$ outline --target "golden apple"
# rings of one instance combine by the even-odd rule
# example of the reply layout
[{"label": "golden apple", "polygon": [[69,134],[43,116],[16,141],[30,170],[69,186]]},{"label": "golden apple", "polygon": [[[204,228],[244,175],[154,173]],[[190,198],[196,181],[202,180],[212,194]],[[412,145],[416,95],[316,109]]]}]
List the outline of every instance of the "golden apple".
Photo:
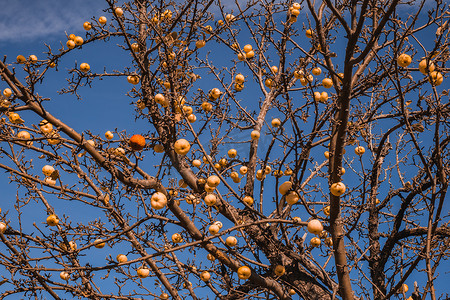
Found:
[{"label": "golden apple", "polygon": [[183,240],[182,236],[178,233],[174,233],[171,238],[173,243],[181,243]]},{"label": "golden apple", "polygon": [[203,271],[200,275],[201,280],[205,282],[209,281],[211,276],[209,272],[207,271]]},{"label": "golden apple", "polygon": [[245,45],[243,49],[245,53],[247,53],[253,50],[252,46],[250,44],[246,44],[248,45]]},{"label": "golden apple", "polygon": [[207,255],[207,259],[211,261],[214,261],[215,259],[215,257],[211,254],[210,253]]},{"label": "golden apple", "polygon": [[287,203],[292,205],[298,202],[300,198],[299,197],[298,193],[294,191],[290,191],[287,195],[286,197],[286,201]]},{"label": "golden apple", "polygon": [[12,94],[12,90],[8,88],[5,88],[3,91],[3,95],[7,98],[9,98]]},{"label": "golden apple", "polygon": [[66,42],[66,46],[70,49],[71,49],[75,48],[76,44],[73,40],[69,40]]},{"label": "golden apple", "polygon": [[255,56],[255,52],[253,51],[254,50],[250,51],[246,53],[245,52],[245,57],[248,59],[250,59],[254,57]]},{"label": "golden apple", "polygon": [[252,206],[254,202],[254,199],[250,196],[245,196],[243,199],[243,201],[249,205],[250,206]]},{"label": "golden apple", "polygon": [[160,296],[160,297],[162,300],[166,300],[169,299],[169,295],[166,293],[162,293]]},{"label": "golden apple", "polygon": [[100,249],[105,247],[106,243],[102,241],[104,240],[100,239],[97,239],[93,242],[95,243],[94,247]]},{"label": "golden apple", "polygon": [[36,63],[37,61],[38,60],[36,55],[30,55],[28,58],[31,63]]},{"label": "golden apple", "polygon": [[64,271],[63,270],[60,274],[60,278],[63,280],[68,281],[70,278],[70,274]]},{"label": "golden apple", "polygon": [[140,79],[138,75],[131,75],[127,76],[127,81],[130,83],[135,85],[139,83]]},{"label": "golden apple", "polygon": [[222,229],[223,225],[221,221],[216,221],[215,220],[214,225],[216,225],[220,228],[218,229]]},{"label": "golden apple", "polygon": [[305,32],[306,37],[308,38],[312,38],[313,32],[311,29],[307,29]]},{"label": "golden apple", "polygon": [[207,184],[212,187],[217,187],[220,183],[220,179],[219,177],[215,175],[210,175],[212,176],[209,176],[207,180]]},{"label": "golden apple", "polygon": [[238,277],[239,279],[243,279],[243,280],[247,279],[251,277],[251,269],[247,266],[240,266],[237,271]]},{"label": "golden apple", "polygon": [[432,84],[436,86],[439,86],[443,81],[443,77],[441,73],[436,71],[432,71],[430,74],[430,78],[429,76],[428,81]]},{"label": "golden apple", "polygon": [[320,221],[316,219],[312,219],[312,220],[308,222],[307,228],[308,232],[315,234],[320,234],[323,230],[323,226]]},{"label": "golden apple", "polygon": [[192,161],[192,165],[195,167],[199,168],[201,165],[201,161],[197,159],[196,159]]},{"label": "golden apple", "polygon": [[101,16],[100,18],[99,16],[98,22],[102,25],[106,24],[107,22],[107,18],[103,16]]},{"label": "golden apple", "polygon": [[[31,136],[29,132],[24,130],[19,132],[18,131],[17,137],[21,139],[27,140],[31,139]],[[22,144],[31,146],[34,143],[31,141],[21,141]]]},{"label": "golden apple", "polygon": [[330,192],[335,196],[340,196],[345,193],[346,187],[342,182],[336,182],[338,183],[333,183],[330,188]]},{"label": "golden apple", "polygon": [[49,165],[45,165],[42,169],[43,174],[48,177],[52,175],[51,174],[55,171],[54,167],[53,167]]},{"label": "golden apple", "polygon": [[232,236],[228,236],[230,237],[227,237],[225,242],[227,246],[228,245],[229,247],[233,247],[236,246],[237,242],[237,241],[236,237]]},{"label": "golden apple", "polygon": [[186,155],[189,151],[191,147],[190,143],[185,139],[179,139],[175,142],[174,147],[174,149],[177,154],[182,155]]},{"label": "golden apple", "polygon": [[290,181],[286,181],[279,186],[279,191],[281,195],[284,195],[290,190],[292,186],[292,182]]},{"label": "golden apple", "polygon": [[22,55],[18,55],[16,58],[17,62],[20,64],[22,64],[26,62],[26,58]]},{"label": "golden apple", "polygon": [[320,246],[321,242],[320,238],[316,237],[313,237],[312,239],[311,237],[310,244],[312,247],[316,247]]},{"label": "golden apple", "polygon": [[[435,70],[435,66],[433,62],[429,61],[428,60],[428,64],[426,59],[423,59],[419,64],[419,71],[424,74],[426,75],[427,74],[427,70],[428,72],[433,72]],[[427,65],[428,66],[428,70],[427,69]]]},{"label": "golden apple", "polygon": [[109,140],[113,139],[114,136],[112,132],[111,131],[107,131],[106,133],[105,131],[105,137]]},{"label": "golden apple", "polygon": [[285,267],[281,265],[277,265],[274,270],[275,275],[278,276],[283,276],[285,273]]},{"label": "golden apple", "polygon": [[280,119],[276,118],[274,118],[271,122],[272,127],[275,127],[276,128],[280,126],[281,124],[281,123]]},{"label": "golden apple", "polygon": [[235,158],[237,155],[237,150],[235,149],[229,149],[227,153],[230,158]]},{"label": "golden apple", "polygon": [[362,146],[359,146],[355,147],[355,151],[354,149],[356,155],[362,156],[365,152],[365,148]]},{"label": "golden apple", "polygon": [[126,255],[122,254],[118,254],[116,258],[116,259],[118,262],[119,263],[124,263],[128,261],[128,259]]},{"label": "golden apple", "polygon": [[241,166],[239,171],[241,175],[245,175],[247,173],[248,169],[246,166]]},{"label": "golden apple", "polygon": [[312,69],[312,74],[317,76],[321,75],[322,71],[320,67],[316,67]]},{"label": "golden apple", "polygon": [[218,226],[214,224],[212,224],[211,226],[210,224],[208,231],[209,229],[210,234],[214,235],[218,233],[220,229],[219,226]]},{"label": "golden apple", "polygon": [[236,83],[243,84],[245,80],[245,78],[243,74],[240,73],[236,75],[235,78]]},{"label": "golden apple", "polygon": [[258,140],[260,136],[260,132],[257,130],[253,130],[251,133],[251,139],[254,140]]},{"label": "golden apple", "polygon": [[399,56],[397,59],[397,63],[402,67],[408,67],[412,61],[412,59],[410,55],[404,53],[400,55]]},{"label": "golden apple", "polygon": [[47,217],[46,221],[49,226],[56,226],[59,222],[59,220],[56,215],[52,214]]},{"label": "golden apple", "polygon": [[84,22],[83,24],[83,28],[87,31],[91,29],[92,27],[91,23],[89,22]]},{"label": "golden apple", "polygon": [[144,278],[148,277],[150,272],[149,269],[145,268],[140,268],[137,270],[137,274],[139,278]]},{"label": "golden apple", "polygon": [[114,9],[114,11],[117,17],[121,17],[123,15],[123,11],[122,8],[118,7]]},{"label": "golden apple", "polygon": [[85,73],[89,71],[90,69],[90,65],[86,63],[81,63],[80,66],[80,71]]},{"label": "golden apple", "polygon": [[323,87],[327,88],[331,88],[333,86],[333,82],[331,78],[324,78],[322,81],[322,83]]},{"label": "golden apple", "polygon": [[42,120],[39,124],[40,129],[43,133],[47,134],[51,133],[53,129],[53,125],[46,120]]},{"label": "golden apple", "polygon": [[74,40],[75,44],[78,46],[82,45],[84,41],[82,37],[80,36],[76,36]]},{"label": "golden apple", "polygon": [[217,201],[217,198],[215,194],[207,194],[204,199],[206,205],[211,206],[215,205]]},{"label": "golden apple", "polygon": [[156,192],[152,195],[151,200],[151,205],[153,209],[157,210],[161,209],[165,207],[167,203],[167,198],[163,193],[159,192]]}]

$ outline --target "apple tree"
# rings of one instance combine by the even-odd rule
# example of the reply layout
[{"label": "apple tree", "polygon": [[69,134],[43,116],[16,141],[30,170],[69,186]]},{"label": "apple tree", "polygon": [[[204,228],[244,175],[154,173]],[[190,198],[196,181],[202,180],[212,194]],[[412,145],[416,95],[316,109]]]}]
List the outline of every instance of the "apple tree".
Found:
[{"label": "apple tree", "polygon": [[[87,19],[76,34],[61,34],[61,44],[46,44],[44,52],[4,58],[0,63],[1,83],[0,162],[2,186],[15,191],[15,198],[0,202],[0,292],[2,298],[177,299],[434,299],[447,295],[450,242],[448,185],[450,174],[449,100],[446,79],[449,50],[449,5],[445,1],[349,0],[255,1],[191,0],[180,1],[105,1],[104,14]],[[76,126],[52,104],[63,97],[91,109],[93,104],[83,98],[116,85],[126,99],[118,110],[133,108],[133,113],[121,115],[132,125],[126,129]],[[82,54],[91,50],[118,53],[114,63],[101,64]],[[56,84],[53,76],[66,78],[66,82]],[[57,90],[59,94],[48,96],[47,89]]]}]

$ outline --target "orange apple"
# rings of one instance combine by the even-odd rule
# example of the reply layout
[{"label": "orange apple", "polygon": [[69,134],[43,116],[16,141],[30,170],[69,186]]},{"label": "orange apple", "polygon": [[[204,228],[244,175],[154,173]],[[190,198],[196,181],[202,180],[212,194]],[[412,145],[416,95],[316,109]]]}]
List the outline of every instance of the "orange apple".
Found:
[{"label": "orange apple", "polygon": [[106,24],[107,22],[107,18],[103,16],[101,16],[100,18],[99,16],[98,22],[102,25]]},{"label": "orange apple", "polygon": [[129,141],[129,144],[133,151],[140,151],[143,149],[144,149],[146,143],[145,139],[142,135],[136,134],[132,136]]},{"label": "orange apple", "polygon": [[229,149],[227,153],[230,158],[235,158],[237,155],[237,150],[235,149]]},{"label": "orange apple", "polygon": [[182,236],[178,233],[174,233],[171,238],[173,243],[181,243],[183,240]]},{"label": "orange apple", "polygon": [[211,234],[214,235],[218,233],[220,229],[219,226],[218,226],[214,224],[213,224],[209,226],[209,229],[208,229]]},{"label": "orange apple", "polygon": [[290,181],[286,181],[279,186],[279,192],[282,194],[280,195],[285,195],[291,188],[292,186],[292,182]]},{"label": "orange apple", "polygon": [[324,78],[322,81],[322,83],[323,87],[327,88],[331,88],[333,86],[333,82],[331,78]]},{"label": "orange apple", "polygon": [[93,242],[95,243],[94,247],[100,249],[105,247],[106,243],[102,241],[104,240],[100,239],[97,239]]},{"label": "orange apple", "polygon": [[169,299],[169,295],[167,293],[163,293],[160,295],[160,299],[165,300]]},{"label": "orange apple", "polygon": [[198,159],[196,159],[192,161],[192,165],[195,167],[199,168],[201,165],[201,161]]},{"label": "orange apple", "polygon": [[241,175],[245,175],[247,173],[248,169],[246,166],[241,166],[239,171]]},{"label": "orange apple", "polygon": [[128,259],[126,255],[122,254],[119,254],[116,257],[116,261],[117,259],[118,263],[124,263],[128,261]]},{"label": "orange apple", "polygon": [[9,98],[12,94],[12,90],[8,88],[5,88],[3,91],[3,95],[7,98]]},{"label": "orange apple", "polygon": [[254,199],[250,196],[245,196],[243,199],[243,201],[249,205],[250,206],[252,206],[254,202]]},{"label": "orange apple", "polygon": [[74,41],[77,46],[81,46],[82,45],[84,41],[82,37],[80,36],[76,36],[74,40]]},{"label": "orange apple", "polygon": [[240,73],[236,75],[235,78],[236,83],[243,84],[245,80],[245,78],[243,74]]},{"label": "orange apple", "polygon": [[63,280],[68,281],[70,278],[70,274],[64,271],[63,270],[60,274],[60,278]]},{"label": "orange apple", "polygon": [[323,210],[324,214],[327,216],[331,215],[330,214],[330,206],[326,206]]},{"label": "orange apple", "polygon": [[316,67],[312,69],[312,74],[317,76],[321,75],[322,71],[320,67]]},{"label": "orange apple", "polygon": [[75,48],[76,44],[73,40],[69,40],[66,42],[66,46],[70,49],[71,49]]},{"label": "orange apple", "polygon": [[18,55],[16,58],[17,62],[20,64],[22,64],[26,62],[26,58],[22,55]]},{"label": "orange apple", "polygon": [[49,226],[56,226],[59,222],[59,220],[56,215],[52,214],[47,217],[46,221]]},{"label": "orange apple", "polygon": [[308,38],[312,38],[313,32],[311,29],[307,29],[305,32],[306,37]]},{"label": "orange apple", "polygon": [[219,177],[215,175],[210,175],[212,176],[209,176],[207,180],[207,184],[211,187],[217,187],[220,183],[220,179]]},{"label": "orange apple", "polygon": [[243,280],[247,279],[251,277],[251,269],[247,266],[240,266],[237,271],[238,277],[239,279],[243,279]]},{"label": "orange apple", "polygon": [[204,199],[206,205],[211,206],[215,205],[217,201],[217,198],[215,194],[207,194]]},{"label": "orange apple", "polygon": [[109,140],[111,140],[114,136],[112,132],[111,131],[107,131],[106,133],[105,131],[105,137]]},{"label": "orange apple", "polygon": [[408,67],[412,61],[412,59],[410,55],[403,53],[397,59],[397,63],[402,67]]},{"label": "orange apple", "polygon": [[49,165],[45,165],[42,169],[43,174],[48,177],[52,175],[51,174],[55,171],[54,167],[53,167]]},{"label": "orange apple", "polygon": [[254,140],[258,140],[260,136],[260,132],[257,130],[253,130],[251,133],[251,139]]},{"label": "orange apple", "polygon": [[203,271],[200,275],[201,280],[205,282],[209,281],[211,276],[209,272],[207,271]]},{"label": "orange apple", "polygon": [[123,11],[122,8],[118,7],[114,9],[114,11],[117,17],[121,17],[123,15]]},{"label": "orange apple", "polygon": [[277,128],[281,125],[281,123],[280,119],[276,118],[274,118],[271,122],[272,127]]},{"label": "orange apple", "polygon": [[30,55],[28,58],[28,60],[32,63],[36,63],[37,61],[38,60],[36,55]]},{"label": "orange apple", "polygon": [[[429,61],[428,60],[428,64],[426,59],[423,59],[419,64],[419,71],[424,74],[426,75],[427,74],[427,70],[428,72],[433,72],[435,70],[435,66],[433,62]],[[428,66],[428,70],[427,69],[427,65]]]},{"label": "orange apple", "polygon": [[[31,139],[31,136],[29,132],[24,130],[19,132],[18,131],[17,137],[21,139],[27,140]],[[21,141],[22,144],[31,146],[34,143],[31,141]]]},{"label": "orange apple", "polygon": [[275,275],[278,276],[283,276],[285,273],[285,267],[281,265],[277,265],[274,270]]},{"label": "orange apple", "polygon": [[252,46],[250,44],[246,44],[248,45],[245,45],[243,49],[245,53],[247,53],[253,50]]},{"label": "orange apple", "polygon": [[92,27],[91,23],[89,22],[84,22],[83,24],[83,28],[87,31],[91,29]]},{"label": "orange apple", "polygon": [[315,234],[320,234],[323,230],[323,226],[320,221],[316,219],[312,219],[312,220],[308,222],[307,228],[308,232]]},{"label": "orange apple", "polygon": [[156,192],[152,195],[151,200],[151,205],[153,209],[157,210],[161,209],[165,207],[167,203],[167,198],[163,193],[159,192]]},{"label": "orange apple", "polygon": [[316,237],[312,237],[314,238],[311,238],[310,243],[311,246],[316,247],[320,246],[321,242],[320,238]]},{"label": "orange apple", "polygon": [[2,233],[2,234],[6,231],[7,227],[7,226],[4,222],[0,222],[0,233]]},{"label": "orange apple", "polygon": [[177,154],[182,155],[186,155],[189,151],[191,147],[190,143],[185,139],[179,139],[175,142],[174,147],[174,149]]},{"label": "orange apple", "polygon": [[80,66],[80,71],[84,73],[88,72],[90,69],[90,65],[86,63],[81,63]]},{"label": "orange apple", "polygon": [[142,268],[142,267],[137,270],[137,274],[139,278],[144,278],[148,277],[150,272],[149,269],[145,268]]},{"label": "orange apple", "polygon": [[360,156],[362,156],[365,152],[365,148],[362,146],[357,146],[354,151],[356,152],[354,153]]},{"label": "orange apple", "polygon": [[250,51],[246,53],[245,52],[245,57],[248,59],[250,59],[254,57],[255,56],[255,52],[253,51],[254,50]]},{"label": "orange apple", "polygon": [[237,240],[234,236],[230,236],[228,237],[227,237],[225,242],[227,246],[228,245],[229,247],[233,247],[236,246],[237,242]]},{"label": "orange apple", "polygon": [[330,192],[335,196],[340,196],[345,193],[346,187],[342,182],[336,182],[338,183],[333,183],[330,188]]},{"label": "orange apple", "polygon": [[139,83],[140,80],[138,75],[131,75],[127,76],[127,81],[130,83],[135,85]]},{"label": "orange apple", "polygon": [[441,73],[436,71],[432,71],[430,74],[430,78],[429,76],[428,81],[432,84],[436,86],[439,86],[443,81],[443,77]]}]

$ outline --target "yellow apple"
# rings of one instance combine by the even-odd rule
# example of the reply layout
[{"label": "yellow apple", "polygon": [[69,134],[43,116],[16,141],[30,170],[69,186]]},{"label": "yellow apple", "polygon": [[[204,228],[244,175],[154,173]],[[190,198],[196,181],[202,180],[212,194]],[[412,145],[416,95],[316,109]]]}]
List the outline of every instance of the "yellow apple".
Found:
[{"label": "yellow apple", "polygon": [[316,247],[320,246],[321,242],[320,238],[316,237],[313,237],[312,239],[311,237],[310,244],[312,247]]},{"label": "yellow apple", "polygon": [[78,46],[82,45],[84,41],[82,37],[80,36],[76,36],[74,40],[75,44]]},{"label": "yellow apple", "polygon": [[292,205],[298,202],[300,198],[299,197],[298,193],[294,191],[290,191],[287,195],[286,197],[286,201],[287,203]]},{"label": "yellow apple", "polygon": [[251,139],[254,140],[258,140],[260,136],[260,132],[257,130],[253,130],[251,133]]},{"label": "yellow apple", "polygon": [[48,177],[52,175],[51,174],[55,171],[54,167],[53,167],[49,165],[45,165],[42,169],[43,174]]},{"label": "yellow apple", "polygon": [[6,231],[7,227],[7,226],[4,222],[0,222],[0,233],[2,233],[2,234]]},{"label": "yellow apple", "polygon": [[427,73],[428,72],[426,71],[431,72],[435,70],[435,66],[433,62],[429,61],[428,62],[428,70],[427,69],[427,60],[425,59],[423,59],[419,64],[419,71],[424,74],[426,75]]},{"label": "yellow apple", "polygon": [[210,91],[210,95],[214,100],[219,98],[222,93],[218,88],[214,88]]},{"label": "yellow apple", "polygon": [[330,188],[330,192],[335,196],[340,196],[345,193],[346,187],[342,182],[336,182],[338,183],[333,183]]},{"label": "yellow apple", "polygon": [[192,161],[192,165],[195,167],[199,168],[201,165],[201,161],[197,159],[196,159]]},{"label": "yellow apple", "polygon": [[324,78],[322,81],[322,83],[323,87],[327,88],[331,88],[333,86],[333,82],[331,78]]},{"label": "yellow apple", "polygon": [[204,199],[206,205],[211,206],[215,205],[217,201],[217,198],[215,194],[207,194]]},{"label": "yellow apple", "polygon": [[228,237],[227,237],[225,242],[227,246],[228,245],[229,247],[233,247],[236,246],[237,242],[237,240],[234,236],[230,236]]},{"label": "yellow apple", "polygon": [[245,52],[245,57],[248,59],[250,59],[254,57],[255,56],[255,52],[253,51],[254,50],[250,51],[246,53]]},{"label": "yellow apple", "polygon": [[20,64],[22,64],[26,62],[26,58],[22,55],[18,55],[16,58],[17,62]]},{"label": "yellow apple", "polygon": [[56,226],[59,222],[59,220],[56,215],[52,214],[47,217],[46,221],[49,226]]},{"label": "yellow apple", "polygon": [[83,24],[83,28],[87,31],[91,29],[92,27],[91,23],[89,22],[84,22]]},{"label": "yellow apple", "polygon": [[190,114],[187,118],[190,123],[194,123],[197,119],[196,115],[192,114]]},{"label": "yellow apple", "polygon": [[362,156],[365,152],[365,148],[362,146],[359,146],[355,147],[355,151],[354,149],[356,155]]},{"label": "yellow apple", "polygon": [[163,193],[159,192],[156,192],[152,195],[151,200],[151,205],[153,209],[157,210],[161,209],[165,207],[167,203],[167,198]]},{"label": "yellow apple", "polygon": [[229,149],[227,153],[230,158],[235,158],[237,155],[237,150],[235,149]]},{"label": "yellow apple", "polygon": [[[27,140],[31,139],[31,136],[29,132],[24,130],[19,132],[18,131],[17,137],[21,139]],[[31,141],[21,141],[22,144],[31,146],[34,143]]]},{"label": "yellow apple", "polygon": [[219,226],[218,226],[214,224],[213,224],[209,226],[209,229],[208,229],[211,234],[214,235],[218,233],[220,229]]},{"label": "yellow apple", "polygon": [[145,268],[142,268],[142,267],[137,270],[137,274],[139,278],[144,278],[148,277],[150,272],[149,269]]},{"label": "yellow apple", "polygon": [[284,195],[290,190],[292,186],[292,182],[290,181],[286,181],[279,186],[279,191],[281,195]]},{"label": "yellow apple", "polygon": [[432,71],[430,74],[430,78],[429,76],[428,81],[432,84],[436,86],[439,86],[443,81],[443,77],[441,73],[436,71]]},{"label": "yellow apple", "polygon": [[243,279],[243,280],[247,279],[251,277],[251,269],[247,266],[240,266],[237,271],[238,277],[239,279]]},{"label": "yellow apple", "polygon": [[139,83],[140,79],[138,75],[131,75],[127,76],[127,81],[130,83],[135,85]]},{"label": "yellow apple", "polygon": [[86,63],[81,63],[80,66],[80,71],[85,73],[89,71],[90,69],[90,65]]},{"label": "yellow apple", "polygon": [[9,98],[12,94],[12,90],[8,88],[5,88],[3,91],[3,95],[7,98]]},{"label": "yellow apple", "polygon": [[66,42],[66,46],[70,49],[71,49],[75,48],[76,44],[73,40],[69,40]]},{"label": "yellow apple", "polygon": [[321,75],[322,71],[320,67],[316,67],[312,69],[312,74],[317,76]]},{"label": "yellow apple", "polygon": [[252,46],[250,44],[246,44],[248,45],[245,45],[243,49],[245,53],[247,53],[253,50]]},{"label": "yellow apple", "polygon": [[246,166],[241,166],[239,171],[241,175],[245,175],[247,173],[248,169]]},{"label": "yellow apple", "polygon": [[281,123],[280,119],[276,118],[274,118],[271,122],[272,127],[275,127],[276,128],[280,126],[281,124]]},{"label": "yellow apple", "polygon": [[39,125],[41,132],[45,133],[46,134],[51,133],[53,129],[53,125],[46,120],[42,120],[39,124]]},{"label": "yellow apple", "polygon": [[111,131],[107,131],[106,133],[105,131],[105,137],[109,140],[113,139],[114,136],[112,132]]},{"label": "yellow apple", "polygon": [[183,240],[182,236],[178,233],[174,233],[171,238],[173,243],[181,243]]},{"label": "yellow apple", "polygon": [[235,78],[236,83],[243,84],[245,80],[245,78],[243,74],[240,73],[236,75]]},{"label": "yellow apple", "polygon": [[212,176],[209,176],[207,180],[207,184],[212,187],[217,187],[220,183],[220,179],[219,177],[215,175],[210,175]]},{"label": "yellow apple", "polygon": [[118,7],[114,9],[114,11],[117,17],[121,17],[123,15],[123,11],[122,8]]},{"label": "yellow apple", "polygon": [[106,24],[107,20],[107,18],[103,16],[101,16],[100,18],[99,16],[98,22],[103,25]]},{"label": "yellow apple", "polygon": [[397,63],[402,67],[408,67],[412,61],[412,59],[410,55],[403,53],[397,59]]},{"label": "yellow apple", "polygon": [[70,274],[64,271],[63,270],[60,274],[60,278],[63,280],[68,281],[70,278]]},{"label": "yellow apple", "polygon": [[265,166],[264,171],[264,172],[266,175],[270,174],[272,170],[270,166]]},{"label": "yellow apple", "polygon": [[305,32],[306,37],[308,38],[312,38],[313,32],[311,29],[307,29]]},{"label": "yellow apple", "polygon": [[118,263],[124,263],[128,261],[128,259],[126,255],[122,254],[119,254],[116,257],[116,261],[117,259]]},{"label": "yellow apple", "polygon": [[312,219],[312,220],[308,222],[307,228],[308,232],[315,234],[320,234],[323,230],[323,226],[320,221],[316,219]]},{"label": "yellow apple", "polygon": [[283,276],[285,273],[285,267],[281,265],[277,265],[274,270],[275,275],[278,276]]},{"label": "yellow apple", "polygon": [[105,247],[106,243],[102,241],[104,240],[100,239],[97,239],[93,242],[95,243],[94,247],[100,249]]},{"label": "yellow apple", "polygon": [[243,199],[243,201],[249,205],[250,206],[252,206],[254,202],[254,199],[250,196],[245,196]]},{"label": "yellow apple", "polygon": [[207,271],[203,271],[200,275],[201,280],[205,282],[209,281],[211,276],[209,272]]},{"label": "yellow apple", "polygon": [[209,193],[213,192],[215,189],[215,187],[210,186],[206,183],[204,187],[205,191]]},{"label": "yellow apple", "polygon": [[175,142],[174,147],[174,149],[177,154],[182,155],[186,155],[189,151],[191,147],[190,143],[185,139],[179,139]]}]

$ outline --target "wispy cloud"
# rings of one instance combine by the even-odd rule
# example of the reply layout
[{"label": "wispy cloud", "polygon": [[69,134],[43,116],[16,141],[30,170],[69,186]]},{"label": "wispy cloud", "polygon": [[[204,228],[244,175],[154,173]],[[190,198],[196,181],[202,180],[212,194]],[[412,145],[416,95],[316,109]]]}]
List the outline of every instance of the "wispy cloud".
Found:
[{"label": "wispy cloud", "polygon": [[93,16],[97,16],[105,6],[105,2],[100,0],[42,0],[38,1],[34,0],[2,0],[2,7],[0,11],[0,45],[6,42],[16,42],[39,39],[43,37],[50,38],[57,35],[61,35],[65,31],[81,31],[83,22],[90,19]]}]

